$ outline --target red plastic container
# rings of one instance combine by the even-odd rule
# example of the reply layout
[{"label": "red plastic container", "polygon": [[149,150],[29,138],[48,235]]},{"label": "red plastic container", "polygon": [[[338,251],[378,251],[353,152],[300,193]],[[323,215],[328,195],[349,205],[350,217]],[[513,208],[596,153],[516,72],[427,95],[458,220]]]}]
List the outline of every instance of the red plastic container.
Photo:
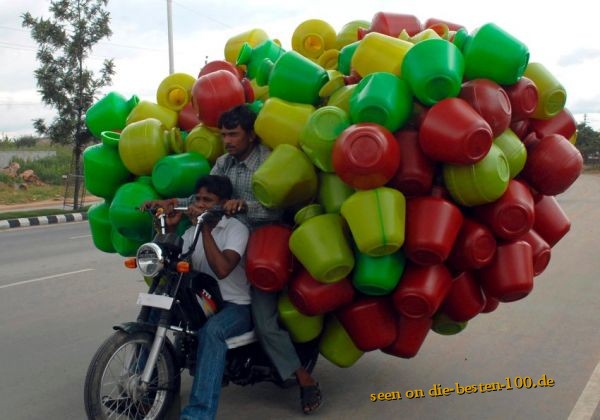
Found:
[{"label": "red plastic container", "polygon": [[522,140],[526,138],[530,131],[529,124],[529,119],[525,119],[523,120],[515,121],[511,122],[510,129]]},{"label": "red plastic container", "polygon": [[218,119],[222,113],[238,105],[243,105],[246,101],[246,91],[238,78],[232,72],[225,70],[218,70],[199,77],[194,84],[192,91],[192,102],[197,114],[198,118],[208,126],[216,127]]},{"label": "red plastic container", "polygon": [[426,28],[430,28],[434,26],[439,24],[443,24],[447,26],[449,30],[454,31],[456,31],[462,28],[464,28],[464,25],[459,24],[450,22],[445,20],[434,18],[428,18],[423,25],[425,29]]},{"label": "red plastic container", "polygon": [[432,326],[432,318],[424,318],[416,319],[398,316],[396,321],[397,335],[395,341],[389,346],[382,349],[384,353],[404,358],[412,358],[417,354]]},{"label": "red plastic container", "polygon": [[309,316],[324,314],[334,310],[353,301],[355,295],[355,291],[350,280],[345,278],[334,283],[322,283],[313,278],[307,271],[303,269],[289,281],[288,295],[291,301],[298,310],[302,313]]},{"label": "red plastic container", "polygon": [[187,131],[191,131],[194,127],[200,123],[200,122],[191,102],[190,102],[182,108],[178,115],[178,127],[183,130]]},{"label": "red plastic container", "polygon": [[446,297],[452,285],[452,276],[446,267],[442,264],[427,266],[420,266],[413,264],[409,264],[406,268],[400,283],[392,295],[392,298],[396,311],[405,316],[411,318],[431,318],[436,312]]},{"label": "red plastic container", "polygon": [[484,290],[482,290],[485,298],[485,305],[481,313],[490,313],[497,309],[500,303],[500,301],[486,294]]},{"label": "red plastic container", "polygon": [[530,130],[536,133],[536,135],[540,138],[553,134],[559,134],[568,139],[577,131],[577,124],[571,112],[564,107],[563,110],[553,117],[545,120],[535,119],[530,119]]},{"label": "red plastic container", "polygon": [[465,217],[463,222],[452,251],[447,261],[448,267],[458,272],[479,269],[490,263],[496,250],[496,240],[490,229],[480,223]]},{"label": "red plastic container", "polygon": [[439,197],[429,196],[425,197],[417,197],[407,200],[406,217],[407,222],[404,249],[406,256],[414,262],[421,265],[432,265],[439,264],[446,260],[450,254],[463,221],[463,216],[461,210],[449,201]]},{"label": "red plastic container", "polygon": [[459,97],[467,101],[483,118],[490,126],[494,138],[498,136],[509,127],[511,120],[511,102],[505,90],[496,83],[488,79],[475,79],[463,83]]},{"label": "red plastic container", "polygon": [[400,191],[407,197],[427,195],[431,191],[433,180],[435,167],[433,162],[424,154],[419,144],[418,135],[418,131],[411,129],[398,130],[394,135],[399,145],[402,158],[398,170],[387,185]]},{"label": "red plastic container", "polygon": [[235,65],[224,60],[215,60],[210,62],[203,66],[198,75],[199,78],[207,74],[215,72],[219,70],[225,70],[231,73],[240,81],[243,77],[243,71],[239,68],[235,66]]},{"label": "red plastic container", "polygon": [[478,219],[491,229],[497,237],[507,240],[514,240],[526,233],[533,226],[534,220],[534,201],[530,191],[529,187],[520,181],[514,179],[509,181],[508,187],[504,194],[497,200],[491,203],[479,206],[473,208],[474,213]]},{"label": "red plastic container", "polygon": [[266,225],[256,228],[251,234],[247,245],[246,264],[246,274],[249,281],[254,287],[267,292],[281,291],[287,283],[293,271],[293,256],[288,245],[292,230],[291,228],[281,225]]},{"label": "red plastic container", "polygon": [[526,144],[528,151],[528,157],[524,168],[521,174],[526,181],[536,190],[545,195],[556,195],[566,191],[581,174],[583,166],[583,159],[578,149],[563,136],[559,134],[554,134],[543,137],[539,142],[532,141],[530,145]]},{"label": "red plastic container", "polygon": [[551,255],[551,249],[549,244],[538,234],[532,229],[518,239],[529,243],[532,249],[532,260],[534,277],[540,275],[545,269],[549,263]]},{"label": "red plastic container", "polygon": [[564,236],[567,234],[571,226],[570,220],[564,212],[555,198],[551,196],[537,195],[534,206],[535,218],[533,229],[552,247]]},{"label": "red plastic container", "polygon": [[350,126],[340,133],[334,145],[332,153],[332,161],[335,171],[343,181],[354,188],[366,190],[375,188],[385,185],[394,175],[399,168],[401,156],[398,144],[392,133],[382,126],[374,123],[359,123]]},{"label": "red plastic container", "polygon": [[512,112],[511,117],[511,122],[521,121],[529,118],[534,112],[538,102],[538,91],[534,82],[530,79],[526,77],[521,77],[517,83],[509,86],[503,86],[509,98],[511,105]]},{"label": "red plastic container", "polygon": [[475,163],[484,158],[492,146],[492,131],[489,125],[465,100],[458,98],[447,98],[437,103],[431,107],[421,125],[419,132],[419,142],[424,153],[432,160],[459,165],[465,165]]},{"label": "red plastic container", "polygon": [[376,32],[391,36],[395,38],[404,30],[411,36],[415,35],[423,30],[423,26],[417,17],[413,15],[383,12],[378,12],[372,18],[370,27],[366,30],[362,28],[358,28],[358,36],[361,40],[368,32]]},{"label": "red plastic container", "polygon": [[396,337],[396,316],[392,306],[388,299],[384,298],[363,298],[341,308],[337,313],[338,318],[352,339],[357,348],[363,351],[370,351],[386,347],[393,343]]},{"label": "red plastic container", "polygon": [[454,278],[451,288],[442,306],[442,310],[453,320],[458,322],[462,322],[470,320],[480,313],[486,305],[486,299],[479,284],[472,273],[467,271],[461,273]]},{"label": "red plastic container", "polygon": [[533,288],[533,274],[532,251],[531,247],[526,241],[516,241],[498,245],[495,256],[491,263],[482,269],[478,271],[477,276],[482,288],[487,296],[491,296],[497,299],[501,302],[511,302],[524,298],[530,293]]}]

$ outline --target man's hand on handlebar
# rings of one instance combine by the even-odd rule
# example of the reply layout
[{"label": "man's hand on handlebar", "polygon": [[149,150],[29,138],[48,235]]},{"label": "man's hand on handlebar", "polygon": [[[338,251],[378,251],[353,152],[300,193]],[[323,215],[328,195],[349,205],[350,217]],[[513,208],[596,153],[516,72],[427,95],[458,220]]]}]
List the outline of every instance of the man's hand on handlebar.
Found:
[{"label": "man's hand on handlebar", "polygon": [[241,199],[231,199],[227,200],[223,206],[226,215],[231,216],[239,213],[246,212],[248,208],[245,200]]},{"label": "man's hand on handlebar", "polygon": [[177,199],[173,198],[174,199],[154,200],[146,201],[140,206],[140,210],[145,211],[158,208],[162,208],[168,214],[172,212],[174,207],[177,205]]}]

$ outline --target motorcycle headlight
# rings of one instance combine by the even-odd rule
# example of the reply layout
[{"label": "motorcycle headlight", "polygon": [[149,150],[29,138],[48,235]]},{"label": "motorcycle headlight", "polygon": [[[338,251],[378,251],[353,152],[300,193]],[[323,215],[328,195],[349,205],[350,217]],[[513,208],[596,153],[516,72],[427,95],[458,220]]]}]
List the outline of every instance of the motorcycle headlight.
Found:
[{"label": "motorcycle headlight", "polygon": [[156,243],[146,243],[139,247],[136,255],[137,265],[139,269],[144,276],[153,277],[164,268],[164,257],[161,249]]}]

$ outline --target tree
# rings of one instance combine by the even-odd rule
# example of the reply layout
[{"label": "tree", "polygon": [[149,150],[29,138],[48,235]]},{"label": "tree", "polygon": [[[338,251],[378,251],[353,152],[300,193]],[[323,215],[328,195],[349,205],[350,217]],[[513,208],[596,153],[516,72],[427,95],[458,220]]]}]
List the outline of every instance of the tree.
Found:
[{"label": "tree", "polygon": [[577,135],[576,146],[581,153],[586,163],[599,163],[600,155],[600,133],[592,129],[588,124],[586,118],[582,123],[577,124]]},{"label": "tree", "polygon": [[109,27],[110,15],[105,9],[108,0],[55,0],[50,2],[49,10],[53,17],[49,19],[35,18],[28,12],[22,14],[22,25],[31,29],[31,36],[38,44],[37,58],[40,64],[35,73],[38,89],[44,103],[57,110],[57,116],[49,125],[42,119],[34,119],[34,127],[38,133],[49,137],[53,143],[73,145],[73,168],[75,179],[73,207],[80,208],[79,195],[82,187],[83,173],[81,158],[85,145],[94,139],[85,124],[85,113],[92,104],[98,89],[111,83],[114,72],[114,64],[112,59],[104,60],[98,76],[84,65],[94,45],[102,39],[113,34]]}]

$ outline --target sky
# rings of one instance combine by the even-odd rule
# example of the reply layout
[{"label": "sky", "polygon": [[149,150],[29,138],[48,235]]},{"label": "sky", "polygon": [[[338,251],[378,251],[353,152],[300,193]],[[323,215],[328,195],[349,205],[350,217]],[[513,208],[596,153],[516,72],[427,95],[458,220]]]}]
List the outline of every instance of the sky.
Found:
[{"label": "sky", "polygon": [[[370,21],[376,12],[390,12],[414,15],[422,22],[432,17],[462,24],[471,32],[485,23],[493,22],[528,46],[531,61],[543,64],[567,90],[567,107],[580,122],[585,116],[593,128],[600,131],[600,48],[596,37],[597,15],[590,10],[588,1],[576,0],[545,5],[539,2],[508,0],[493,2],[454,0],[403,1],[373,0],[368,1],[306,0],[235,0],[172,0],[174,70],[196,76],[206,61],[224,60],[224,48],[228,39],[251,29],[263,29],[271,39],[278,39],[286,50],[291,50],[291,37],[297,26],[309,19],[322,19],[338,31],[347,23],[356,20]],[[159,84],[169,73],[169,59],[166,0],[110,0],[107,8],[111,16],[112,36],[98,43],[87,63],[91,69],[97,69],[105,58],[114,58],[116,74],[111,85],[98,92],[98,98],[113,90],[127,97],[134,95],[154,102]],[[39,118],[52,119],[56,112],[42,104],[33,73],[39,64],[36,60],[37,45],[30,37],[29,30],[21,26],[21,15],[28,10],[34,17],[48,17],[49,0],[0,0],[0,126],[0,138],[34,134],[32,120]]]}]

